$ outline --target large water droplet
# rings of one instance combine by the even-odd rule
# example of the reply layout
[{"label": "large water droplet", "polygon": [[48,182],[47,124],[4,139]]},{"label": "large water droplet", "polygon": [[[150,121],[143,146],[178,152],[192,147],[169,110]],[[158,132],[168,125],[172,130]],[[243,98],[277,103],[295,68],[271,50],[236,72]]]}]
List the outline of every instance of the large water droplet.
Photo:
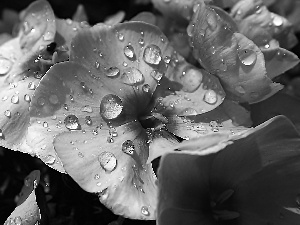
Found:
[{"label": "large water droplet", "polygon": [[274,16],[273,20],[273,24],[276,26],[281,26],[283,23],[283,21],[281,17],[277,15],[273,14]]},{"label": "large water droplet", "polygon": [[27,94],[25,94],[24,97],[24,101],[29,102],[31,102],[31,97]]},{"label": "large water droplet", "polygon": [[98,160],[100,162],[100,166],[107,172],[111,172],[115,169],[117,165],[117,160],[113,153],[108,152],[104,151],[106,152],[103,152],[99,155]]},{"label": "large water droplet", "polygon": [[205,94],[203,99],[204,99],[205,102],[209,104],[215,104],[217,101],[217,95],[215,91],[213,90],[208,90]]},{"label": "large water droplet", "polygon": [[127,154],[132,155],[134,154],[135,148],[134,143],[130,140],[126,140],[128,141],[123,142],[122,147],[122,151]]},{"label": "large water droplet", "polygon": [[123,107],[122,101],[118,96],[111,94],[107,94],[109,95],[104,96],[101,102],[100,107],[100,113],[103,118],[111,120],[111,119],[115,119],[122,113]]},{"label": "large water droplet", "polygon": [[154,70],[153,69],[150,73],[150,74],[155,80],[159,82],[162,78],[163,76],[163,74],[158,71]]},{"label": "large water droplet", "polygon": [[252,50],[248,49],[239,49],[238,52],[238,56],[240,60],[244,65],[248,66],[252,65],[256,62],[257,56],[256,52]]},{"label": "large water droplet", "polygon": [[116,67],[110,67],[110,68],[106,70],[106,76],[111,77],[115,77],[119,75],[120,74],[120,70]]},{"label": "large water droplet", "polygon": [[121,77],[122,82],[129,85],[138,85],[144,82],[144,77],[140,70],[137,69],[133,67],[129,67],[129,68],[125,70]]},{"label": "large water droplet", "polygon": [[10,60],[6,59],[7,58],[0,57],[0,76],[3,75],[7,74],[11,69],[13,64]]},{"label": "large water droplet", "polygon": [[192,24],[189,24],[187,28],[187,32],[188,36],[192,37],[195,25],[196,24],[190,23]]},{"label": "large water droplet", "polygon": [[51,165],[53,165],[55,163],[56,159],[54,156],[50,155],[49,155],[47,156],[46,156],[45,160],[44,160],[46,164]]},{"label": "large water droplet", "polygon": [[19,98],[18,95],[13,95],[11,99],[11,103],[16,104],[20,103],[19,102]]},{"label": "large water droplet", "polygon": [[129,59],[133,61],[137,58],[136,57],[133,46],[132,45],[128,45],[124,47],[124,55]]},{"label": "large water droplet", "polygon": [[141,213],[146,216],[150,216],[150,214],[149,210],[147,206],[142,206],[141,209]]},{"label": "large water droplet", "polygon": [[145,48],[143,58],[146,63],[151,64],[158,65],[160,62],[162,58],[161,55],[161,49],[156,45],[153,44],[149,45]]},{"label": "large water droplet", "polygon": [[80,130],[81,128],[81,126],[80,126],[78,118],[74,115],[68,115],[64,120],[65,127],[69,130]]}]

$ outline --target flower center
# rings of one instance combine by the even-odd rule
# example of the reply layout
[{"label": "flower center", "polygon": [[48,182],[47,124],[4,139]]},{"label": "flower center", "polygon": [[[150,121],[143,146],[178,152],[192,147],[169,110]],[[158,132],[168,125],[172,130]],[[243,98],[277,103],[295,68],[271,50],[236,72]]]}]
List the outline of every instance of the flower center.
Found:
[{"label": "flower center", "polygon": [[154,113],[153,111],[150,115],[144,116],[140,116],[138,119],[144,129],[153,131],[158,130],[164,127],[165,125],[168,121],[166,117],[159,113]]},{"label": "flower center", "polygon": [[228,201],[232,196],[234,194],[234,190],[230,189],[229,189],[225,191],[215,199],[213,200],[211,200],[211,206],[213,214],[213,217],[218,221],[230,220],[238,218],[240,215],[238,212],[232,211],[225,208],[229,208],[227,202],[228,204]]}]

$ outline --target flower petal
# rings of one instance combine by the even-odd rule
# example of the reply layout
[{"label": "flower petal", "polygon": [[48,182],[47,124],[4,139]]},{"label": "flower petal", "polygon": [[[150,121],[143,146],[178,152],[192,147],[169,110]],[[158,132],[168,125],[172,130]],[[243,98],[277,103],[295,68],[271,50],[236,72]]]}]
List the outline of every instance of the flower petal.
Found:
[{"label": "flower petal", "polygon": [[[157,211],[158,219],[158,224],[163,225],[171,221],[175,224],[182,224],[186,219],[189,224],[200,224],[199,221],[207,222],[211,219],[208,205],[210,205],[209,188],[209,168],[213,157],[209,156],[203,156],[201,157],[178,152],[179,153],[168,153],[162,157],[158,173],[159,183],[158,181],[159,192],[158,199],[159,199]],[[187,214],[191,216],[190,218],[186,218]],[[172,217],[179,219],[174,221]]]},{"label": "flower petal", "polygon": [[174,151],[173,147],[179,143],[179,142],[175,136],[164,130],[160,129],[161,130],[154,131],[149,135],[151,135],[149,139],[150,139],[149,150],[149,156],[147,162],[148,163],[152,162],[155,159],[159,157],[160,157],[168,152]]},{"label": "flower petal", "polygon": [[23,152],[32,153],[30,149],[24,149],[22,145],[24,138],[26,134],[29,123],[29,104],[31,100],[35,88],[39,81],[33,77],[29,77],[25,79],[16,83],[12,83],[9,87],[3,87],[0,93],[1,108],[0,111],[0,130],[1,132],[0,145],[14,150],[18,150]]},{"label": "flower petal", "polygon": [[250,126],[251,124],[250,116],[248,112],[236,103],[229,102],[228,100],[225,100],[223,104],[211,111],[199,115],[193,116],[174,116],[168,117],[168,122],[166,125],[167,129],[172,133],[185,139],[189,139],[197,137],[205,136],[214,133],[222,133],[230,135],[241,132],[247,128],[242,126]]},{"label": "flower petal", "polygon": [[110,129],[106,126],[99,130],[99,134],[95,135],[90,132],[83,133],[79,131],[68,132],[61,134],[55,138],[54,142],[55,150],[62,161],[67,173],[86,191],[98,193],[101,202],[109,208],[116,214],[124,216],[133,219],[155,219],[156,201],[156,196],[155,175],[150,164],[146,164],[148,156],[148,151],[147,134],[138,122],[133,122],[117,127],[113,128],[115,134],[111,136]]},{"label": "flower petal", "polygon": [[264,55],[267,73],[267,76],[271,79],[283,73],[292,68],[298,64],[300,60],[299,60],[298,56],[291,52],[283,48],[275,48],[261,49],[261,50]]},{"label": "flower petal", "polygon": [[118,12],[112,15],[105,19],[104,23],[107,25],[112,26],[122,22],[124,20],[125,16],[125,12],[123,11],[118,11]]},{"label": "flower petal", "polygon": [[278,84],[274,84],[266,75],[265,63],[262,52],[260,50],[254,43],[241,34],[235,33],[228,29],[226,23],[223,23],[220,16],[211,8],[202,3],[200,3],[198,8],[191,23],[196,25],[195,26],[192,33],[191,43],[194,47],[193,52],[196,59],[211,73],[216,75],[220,78],[224,88],[227,92],[229,98],[244,102],[254,103],[262,100],[274,94],[283,87]]},{"label": "flower petal", "polygon": [[280,42],[280,46],[284,48],[291,48],[297,44],[297,39],[293,32],[292,28],[292,24],[285,18],[279,15],[270,12],[267,8],[263,3],[263,1],[248,0],[244,0],[238,2],[232,9],[231,15],[237,22],[240,32],[253,41],[256,45],[261,46],[267,45],[269,41],[274,38]]},{"label": "flower petal", "polygon": [[22,17],[22,28],[19,32],[20,38],[20,44],[21,48],[32,51],[36,50],[40,48],[40,46],[44,46],[44,47],[53,41],[55,34],[55,28],[56,30],[55,22],[55,18],[54,14],[50,5],[47,1],[43,0],[39,0],[34,2],[23,12]]},{"label": "flower petal", "polygon": [[89,21],[88,20],[88,19],[84,6],[85,5],[79,4],[77,7],[76,11],[73,16],[72,19],[77,22]]},{"label": "flower petal", "polygon": [[118,96],[124,97],[128,94],[136,94],[137,98],[136,102],[132,102],[133,106],[140,112],[144,110],[150,100],[151,96],[157,85],[160,79],[159,74],[163,74],[166,70],[166,64],[162,58],[169,55],[172,49],[163,33],[157,27],[141,22],[127,22],[110,27],[102,24],[99,24],[89,29],[79,33],[74,39],[71,51],[71,60],[84,65],[96,79],[100,79],[105,86],[115,91]]},{"label": "flower petal", "polygon": [[194,115],[204,113],[212,110],[222,103],[225,97],[225,94],[219,80],[214,76],[202,69],[199,69],[185,61],[183,57],[174,52],[166,75],[162,78],[161,83],[158,87],[155,93],[156,103],[155,102],[156,111],[163,113],[165,115]]},{"label": "flower petal", "polygon": [[35,189],[37,185],[39,182],[40,172],[36,170],[32,172],[25,179],[25,184],[21,191],[20,196],[21,196],[15,209],[8,218],[4,224],[35,224],[39,221],[41,217],[38,205],[36,200]]}]

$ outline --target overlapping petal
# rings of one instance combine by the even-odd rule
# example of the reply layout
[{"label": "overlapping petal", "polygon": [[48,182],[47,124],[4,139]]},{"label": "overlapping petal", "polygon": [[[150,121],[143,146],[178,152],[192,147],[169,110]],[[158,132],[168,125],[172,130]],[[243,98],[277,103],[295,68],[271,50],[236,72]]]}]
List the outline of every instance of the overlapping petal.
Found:
[{"label": "overlapping petal", "polygon": [[258,47],[250,40],[240,33],[235,33],[229,29],[227,22],[223,22],[218,14],[211,8],[203,3],[199,3],[199,5],[191,23],[194,26],[191,32],[191,43],[194,49],[193,48],[194,57],[200,62],[203,67],[211,73],[216,75],[220,78],[224,88],[227,92],[229,98],[250,103],[258,102],[272,95],[282,88],[281,85],[273,83],[267,76],[266,73],[264,58],[262,53]]},{"label": "overlapping petal", "polygon": [[[299,149],[300,141],[300,136],[290,121],[281,116],[273,119],[240,135],[231,138],[232,144],[219,147],[217,152],[206,151],[213,154],[204,155],[202,149],[168,154],[163,157],[158,176],[160,180],[159,187],[158,223],[161,225],[173,220],[173,224],[183,224],[179,221],[185,221],[185,216],[190,215],[187,219],[192,225],[201,222],[209,224],[217,224],[218,220],[240,224],[248,223],[259,224],[263,223],[290,224],[297,224],[299,220],[299,214],[295,209],[297,208],[299,191],[298,179],[300,171],[299,162],[300,153]],[[174,216],[177,220],[170,218]]]},{"label": "overlapping petal", "polygon": [[30,173],[25,179],[24,185],[21,191],[17,206],[15,209],[8,218],[4,224],[6,225],[13,224],[24,224],[33,225],[37,223],[40,219],[41,217],[39,208],[36,200],[35,189],[39,182],[40,176],[40,171],[35,170]]}]

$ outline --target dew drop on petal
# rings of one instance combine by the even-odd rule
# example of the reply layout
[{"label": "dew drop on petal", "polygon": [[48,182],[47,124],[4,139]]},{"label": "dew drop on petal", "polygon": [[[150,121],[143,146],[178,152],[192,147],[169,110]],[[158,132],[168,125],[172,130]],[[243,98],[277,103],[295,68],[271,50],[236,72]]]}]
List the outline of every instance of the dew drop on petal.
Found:
[{"label": "dew drop on petal", "polygon": [[0,76],[3,75],[7,74],[11,69],[13,64],[10,60],[2,57],[0,57]]},{"label": "dew drop on petal", "polygon": [[98,156],[98,160],[100,164],[101,167],[107,172],[111,172],[115,169],[117,165],[117,161],[116,157],[112,153],[105,151]]},{"label": "dew drop on petal", "polygon": [[124,47],[124,54],[127,58],[131,60],[135,60],[136,56],[135,55],[134,49],[132,45],[128,45]]},{"label": "dew drop on petal", "polygon": [[273,22],[274,25],[279,27],[280,26],[283,24],[283,21],[281,17],[277,15],[272,14],[274,15]]},{"label": "dew drop on petal", "polygon": [[123,107],[122,101],[118,96],[111,94],[107,94],[109,95],[104,96],[101,102],[100,107],[100,113],[103,118],[111,120],[111,119],[115,119],[122,113]]},{"label": "dew drop on petal", "polygon": [[24,97],[24,101],[29,102],[31,102],[31,97],[27,94],[25,94]]},{"label": "dew drop on petal", "polygon": [[100,67],[100,64],[97,60],[95,63],[96,70],[97,69],[101,68]]},{"label": "dew drop on petal", "polygon": [[144,46],[144,39],[142,38],[140,38],[138,42],[141,46]]},{"label": "dew drop on petal", "polygon": [[150,85],[149,84],[145,84],[142,86],[142,90],[146,93],[148,93],[150,90]]},{"label": "dew drop on petal", "polygon": [[138,85],[144,82],[144,77],[140,70],[137,69],[133,67],[129,67],[131,68],[126,69],[122,75],[121,78],[122,82],[129,85]]},{"label": "dew drop on petal", "polygon": [[43,38],[44,38],[45,41],[49,41],[53,39],[54,38],[54,34],[51,32],[49,31],[45,33]]},{"label": "dew drop on petal", "polygon": [[98,175],[97,173],[94,177],[95,181],[96,180],[100,179],[99,173]]},{"label": "dew drop on petal", "polygon": [[189,116],[190,115],[197,115],[198,114],[196,110],[193,108],[186,108],[185,110],[184,108],[183,115]]},{"label": "dew drop on petal", "polygon": [[45,163],[49,165],[53,165],[55,163],[56,159],[54,156],[50,155],[48,155],[47,157],[46,155],[45,162]]},{"label": "dew drop on petal", "polygon": [[90,126],[91,124],[92,126],[92,120],[90,116],[86,116],[85,119],[85,123]]},{"label": "dew drop on petal", "polygon": [[83,112],[85,112],[92,113],[93,111],[92,107],[88,105],[86,105],[82,107],[81,110]]},{"label": "dew drop on petal", "polygon": [[150,216],[150,212],[149,212],[148,208],[149,207],[143,206],[141,208],[141,213],[146,216]]},{"label": "dew drop on petal", "polygon": [[48,127],[48,123],[47,122],[43,122],[43,127],[46,128]]},{"label": "dew drop on petal", "polygon": [[111,78],[116,77],[120,74],[120,70],[116,67],[110,67],[110,68],[106,70],[106,76],[109,77],[113,77]]},{"label": "dew drop on petal", "polygon": [[17,95],[13,95],[11,99],[11,103],[16,104],[20,103],[19,102],[19,97]]},{"label": "dew drop on petal", "polygon": [[256,62],[257,56],[256,52],[252,50],[248,49],[239,49],[238,52],[238,56],[240,60],[242,63],[243,64],[247,66],[253,65]]},{"label": "dew drop on petal", "polygon": [[187,33],[189,37],[192,37],[193,36],[193,32],[194,30],[195,24],[192,23],[188,25],[187,28]]},{"label": "dew drop on petal", "polygon": [[9,118],[11,117],[11,111],[9,110],[5,110],[4,113],[5,116]]},{"label": "dew drop on petal", "polygon": [[2,130],[0,128],[0,139],[4,139],[4,135]]},{"label": "dew drop on petal", "polygon": [[122,151],[127,154],[129,155],[133,155],[135,150],[135,148],[134,143],[130,140],[126,140],[128,141],[123,142],[122,147]]},{"label": "dew drop on petal", "polygon": [[124,37],[123,33],[118,33],[118,36],[117,34],[119,41],[124,41]]},{"label": "dew drop on petal", "polygon": [[28,85],[28,89],[31,90],[35,90],[36,86],[33,82],[29,82]]},{"label": "dew drop on petal", "polygon": [[213,90],[208,90],[205,94],[203,99],[206,103],[211,104],[215,104],[217,101],[217,95],[215,91]]},{"label": "dew drop on petal", "polygon": [[160,81],[162,79],[163,75],[163,74],[155,70],[152,70],[150,73],[150,74],[156,81]]},{"label": "dew drop on petal", "polygon": [[161,50],[157,45],[151,44],[146,47],[144,51],[143,58],[146,63],[151,64],[158,65],[160,62],[162,58],[161,55]]},{"label": "dew drop on petal", "polygon": [[68,115],[64,120],[65,127],[69,130],[80,130],[81,128],[81,126],[80,126],[78,118],[74,115]]}]

